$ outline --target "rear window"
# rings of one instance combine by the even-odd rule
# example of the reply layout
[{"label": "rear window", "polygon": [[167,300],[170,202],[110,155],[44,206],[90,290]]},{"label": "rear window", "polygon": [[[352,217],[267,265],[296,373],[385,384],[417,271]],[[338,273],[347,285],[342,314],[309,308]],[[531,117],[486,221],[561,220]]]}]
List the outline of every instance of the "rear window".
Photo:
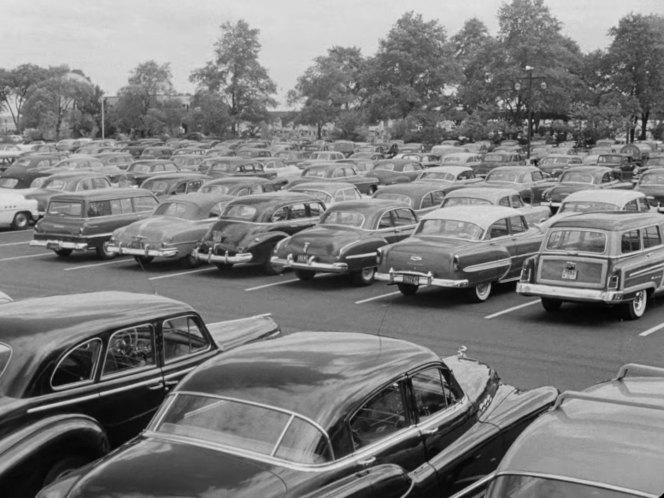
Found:
[{"label": "rear window", "polygon": [[428,219],[421,221],[416,230],[415,235],[435,236],[442,237],[469,240],[479,240],[483,234],[483,229],[479,226],[473,223],[463,221],[451,220]]},{"label": "rear window", "polygon": [[607,238],[605,232],[591,230],[569,229],[554,229],[548,235],[545,246],[547,250],[555,251],[574,252],[580,252],[603,253],[606,248]]},{"label": "rear window", "polygon": [[644,495],[638,495],[625,491],[611,489],[591,484],[568,482],[559,478],[553,478],[523,475],[501,475],[492,483],[486,495],[489,498],[501,498],[505,497],[520,498],[540,497],[544,498],[565,497],[593,497],[616,498],[636,498]]},{"label": "rear window", "polygon": [[253,220],[257,214],[257,210],[255,206],[240,204],[228,205],[222,216],[228,218],[232,218],[242,220]]},{"label": "rear window", "polygon": [[81,202],[61,201],[50,201],[48,208],[48,214],[53,215],[65,216],[74,217],[82,217],[83,211],[83,205]]},{"label": "rear window", "polygon": [[0,187],[7,188],[14,188],[18,183],[18,179],[14,178],[10,178],[6,177],[8,178],[0,178]]},{"label": "rear window", "polygon": [[166,202],[159,205],[154,214],[154,215],[171,216],[179,218],[192,220],[199,218],[197,205],[181,202]]},{"label": "rear window", "polygon": [[374,196],[374,198],[388,200],[392,200],[406,205],[412,207],[413,202],[411,198],[405,194],[393,193],[386,192],[382,193],[379,190]]},{"label": "rear window", "polygon": [[334,211],[329,211],[325,214],[320,223],[323,224],[331,224],[347,226],[360,227],[364,224],[365,218],[363,214],[356,211],[344,211],[336,210]]},{"label": "rear window", "polygon": [[6,368],[9,363],[11,356],[12,352],[11,347],[3,343],[0,343],[0,375],[1,377]]},{"label": "rear window", "polygon": [[212,184],[210,185],[203,185],[200,190],[200,192],[205,193],[214,193],[227,194],[231,191],[228,185]]},{"label": "rear window", "polygon": [[486,199],[466,197],[449,197],[442,202],[442,207],[448,207],[468,205],[492,205],[492,203]]}]

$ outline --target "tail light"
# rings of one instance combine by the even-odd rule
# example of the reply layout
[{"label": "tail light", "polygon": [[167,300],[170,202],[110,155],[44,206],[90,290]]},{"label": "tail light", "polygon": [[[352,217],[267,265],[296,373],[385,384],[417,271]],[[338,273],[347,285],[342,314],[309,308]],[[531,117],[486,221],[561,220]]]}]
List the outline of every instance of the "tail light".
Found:
[{"label": "tail light", "polygon": [[520,281],[526,283],[532,283],[534,272],[535,260],[534,258],[530,258],[525,261],[521,272]]},{"label": "tail light", "polygon": [[620,285],[620,271],[615,271],[609,276],[608,283],[608,288],[611,289],[618,289]]},{"label": "tail light", "polygon": [[377,265],[380,265],[382,262],[384,258],[383,250],[379,248],[376,252],[376,261]]},{"label": "tail light", "polygon": [[459,266],[459,256],[455,254],[452,259],[453,269],[455,271],[459,271],[460,267]]}]

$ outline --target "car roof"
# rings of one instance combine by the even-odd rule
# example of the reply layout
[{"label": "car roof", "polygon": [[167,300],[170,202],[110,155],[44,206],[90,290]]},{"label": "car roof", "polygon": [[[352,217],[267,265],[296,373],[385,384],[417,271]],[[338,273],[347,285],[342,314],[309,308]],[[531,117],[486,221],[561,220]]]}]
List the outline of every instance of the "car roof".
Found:
[{"label": "car roof", "polygon": [[476,224],[484,228],[503,218],[515,216],[521,216],[520,212],[514,208],[499,206],[494,206],[490,207],[478,205],[468,205],[466,206],[457,206],[440,208],[430,212],[423,216],[420,220],[435,219],[447,219],[459,221],[465,221]]},{"label": "car roof", "polygon": [[631,212],[627,211],[583,213],[558,220],[551,226],[558,228],[562,227],[579,228],[587,228],[611,231],[617,230],[620,231],[630,229],[635,229],[645,225],[661,224],[663,220],[661,214],[656,213]]},{"label": "car roof", "polygon": [[340,190],[351,188],[356,188],[354,184],[346,182],[302,182],[287,189],[293,192],[297,191],[312,190],[317,190],[324,191],[330,193],[336,192]]},{"label": "car roof", "polygon": [[565,203],[571,201],[576,201],[580,200],[587,201],[610,201],[615,204],[624,204],[634,199],[647,197],[645,193],[634,190],[608,189],[588,189],[571,193],[561,202]]},{"label": "car roof", "polygon": [[255,184],[259,183],[266,184],[270,184],[274,183],[270,180],[262,177],[248,176],[227,176],[229,177],[216,178],[205,182],[205,185],[225,185],[229,184],[233,185],[238,184]]},{"label": "car roof", "polygon": [[410,182],[398,183],[390,185],[380,186],[374,195],[376,195],[384,192],[389,193],[400,193],[412,195],[414,194],[423,195],[429,192],[445,190],[447,187],[441,184],[432,182],[422,181]]},{"label": "car roof", "polygon": [[182,171],[180,172],[176,172],[162,173],[151,176],[144,182],[150,182],[161,179],[164,180],[168,180],[172,179],[176,180],[183,179],[209,179],[212,177],[199,173]]},{"label": "car roof", "polygon": [[503,458],[497,470],[498,474],[523,473],[529,475],[538,474],[580,482],[595,483],[660,496],[664,487],[664,451],[664,377],[634,377],[611,381],[594,386],[581,393],[563,393],[558,401],[560,405],[536,419],[521,435]]},{"label": "car roof", "polygon": [[186,202],[198,205],[199,206],[207,206],[205,205],[213,206],[220,202],[233,200],[237,197],[216,192],[205,193],[195,192],[191,193],[173,195],[166,197],[160,202],[160,205],[169,202]]},{"label": "car roof", "polygon": [[278,204],[286,202],[295,202],[300,201],[304,202],[311,201],[318,201],[315,198],[305,193],[289,191],[279,191],[275,192],[270,192],[236,197],[232,202],[232,204],[244,204],[248,205],[255,204]]},{"label": "car roof", "polygon": [[446,166],[437,166],[429,168],[423,170],[424,173],[429,172],[444,172],[456,175],[457,174],[470,170],[474,169],[468,166],[451,165]]},{"label": "car roof", "polygon": [[98,200],[109,200],[121,197],[136,197],[144,195],[150,196],[154,196],[153,193],[146,189],[126,188],[122,188],[108,187],[110,188],[94,189],[77,192],[54,194],[50,199],[51,201],[72,199],[79,200],[86,200],[92,198]]},{"label": "car roof", "polygon": [[576,172],[588,172],[600,174],[599,173],[611,172],[613,170],[609,167],[594,165],[586,165],[584,166],[575,166],[566,170],[562,174],[562,176]]},{"label": "car roof", "polygon": [[401,202],[392,200],[369,198],[362,198],[364,199],[350,200],[337,202],[328,209],[330,211],[336,211],[340,210],[378,214],[383,212],[388,209],[410,209]]},{"label": "car roof", "polygon": [[497,204],[502,197],[514,195],[520,195],[516,189],[510,188],[477,187],[476,187],[470,187],[456,190],[447,193],[446,198],[478,198],[485,199]]},{"label": "car roof", "polygon": [[354,332],[297,332],[270,341],[254,343],[227,352],[205,363],[180,383],[177,390],[198,392],[231,397],[294,411],[313,420],[328,429],[351,411],[377,388],[389,382],[399,375],[420,365],[440,360],[430,349],[401,340]]}]

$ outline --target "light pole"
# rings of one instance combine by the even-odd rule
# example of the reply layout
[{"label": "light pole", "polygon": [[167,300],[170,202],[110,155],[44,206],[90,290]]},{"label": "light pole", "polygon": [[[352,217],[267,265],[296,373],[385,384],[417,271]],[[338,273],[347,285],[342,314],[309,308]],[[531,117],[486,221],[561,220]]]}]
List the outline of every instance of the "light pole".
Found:
[{"label": "light pole", "polygon": [[103,94],[100,98],[101,102],[101,138],[105,140],[105,100]]},{"label": "light pole", "polygon": [[[527,108],[528,123],[527,136],[527,159],[530,159],[532,134],[532,89],[533,79],[545,79],[542,77],[533,77],[533,73],[534,67],[527,65],[524,68],[527,73],[528,85]],[[540,84],[542,90],[546,90],[546,84],[543,80]],[[521,87],[520,83],[516,83],[514,88],[518,91]]]}]

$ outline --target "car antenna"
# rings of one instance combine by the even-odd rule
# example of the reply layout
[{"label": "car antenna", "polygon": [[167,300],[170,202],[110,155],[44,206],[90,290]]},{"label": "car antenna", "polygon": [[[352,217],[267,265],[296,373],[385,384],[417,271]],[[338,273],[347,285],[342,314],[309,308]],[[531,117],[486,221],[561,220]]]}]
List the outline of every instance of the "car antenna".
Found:
[{"label": "car antenna", "polygon": [[147,277],[147,272],[144,266],[143,262],[140,257],[136,257],[136,261],[140,267],[152,291],[153,295],[158,295],[158,293],[152,282],[148,276]]}]

